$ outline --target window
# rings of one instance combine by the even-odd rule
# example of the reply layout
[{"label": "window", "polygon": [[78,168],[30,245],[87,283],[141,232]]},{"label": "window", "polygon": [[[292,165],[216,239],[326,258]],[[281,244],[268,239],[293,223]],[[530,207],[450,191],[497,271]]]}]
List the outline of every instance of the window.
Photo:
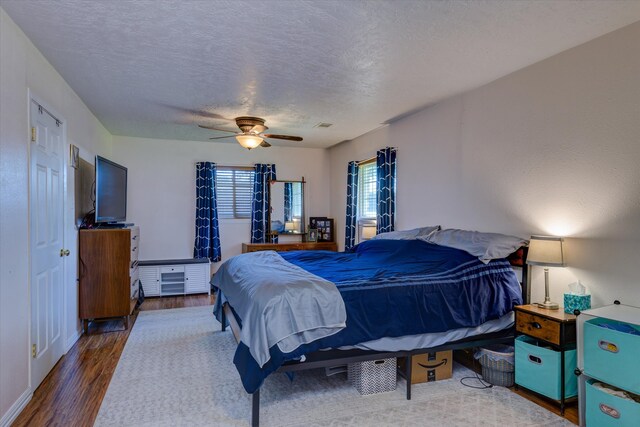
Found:
[{"label": "window", "polygon": [[376,194],[377,196],[377,170],[375,161],[371,161],[359,165],[358,180],[358,219],[376,219],[377,205]]},{"label": "window", "polygon": [[251,218],[252,206],[252,198],[254,175],[254,168],[230,167],[221,166],[216,169],[216,190],[218,214],[219,218],[223,219],[240,218],[244,219]]},{"label": "window", "polygon": [[358,233],[358,243],[369,239],[375,234],[377,206],[377,168],[375,159],[359,165],[358,178],[358,211],[357,215]]}]

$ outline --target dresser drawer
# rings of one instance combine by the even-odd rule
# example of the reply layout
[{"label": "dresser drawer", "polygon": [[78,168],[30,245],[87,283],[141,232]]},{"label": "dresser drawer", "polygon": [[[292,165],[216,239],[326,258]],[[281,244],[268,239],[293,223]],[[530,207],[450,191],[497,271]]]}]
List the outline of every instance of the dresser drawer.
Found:
[{"label": "dresser drawer", "polygon": [[594,426],[601,427],[615,426],[626,427],[633,427],[637,426],[640,419],[640,403],[611,394],[600,388],[594,386],[595,380],[589,380],[586,384],[586,397],[585,401],[586,423],[588,427]]},{"label": "dresser drawer", "polygon": [[[548,348],[545,344],[527,336],[519,336],[515,342],[515,363],[516,369],[515,382],[519,385],[556,400],[560,400],[562,395],[561,390],[562,379],[561,370],[561,353]],[[565,398],[569,398],[577,395],[577,378],[573,373],[576,366],[576,348],[565,351],[564,380]]]},{"label": "dresser drawer", "polygon": [[138,260],[138,256],[140,239],[139,228],[137,227],[132,227],[130,230],[131,241],[130,245],[131,251],[130,255],[130,259],[132,263]]},{"label": "dresser drawer", "polygon": [[133,287],[133,283],[138,281],[139,277],[139,268],[136,264],[135,268],[132,268],[130,271],[130,282]]},{"label": "dresser drawer", "polygon": [[131,250],[131,254],[130,258],[131,262],[137,261],[138,259],[138,247],[137,242],[132,242]]},{"label": "dresser drawer", "polygon": [[[636,394],[640,394],[640,374],[638,374],[638,354],[640,354],[640,326],[618,322],[602,318],[595,318],[585,322],[583,343],[584,351],[584,372],[589,376]],[[622,330],[610,329],[610,327],[623,326],[627,328]]]},{"label": "dresser drawer", "polygon": [[516,330],[524,334],[552,343],[558,345],[561,343],[561,328],[560,323],[543,317],[538,315],[517,311],[516,314]]}]

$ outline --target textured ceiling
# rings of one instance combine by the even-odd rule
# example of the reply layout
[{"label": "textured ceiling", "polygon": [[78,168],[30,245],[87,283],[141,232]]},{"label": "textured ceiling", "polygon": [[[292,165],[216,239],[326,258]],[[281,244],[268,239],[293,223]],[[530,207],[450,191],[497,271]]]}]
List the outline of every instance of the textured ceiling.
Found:
[{"label": "textured ceiling", "polygon": [[[271,132],[304,136],[304,143],[274,141],[278,144],[326,147],[363,134],[387,122],[455,94],[473,88],[640,19],[640,1],[412,1],[408,0],[366,1],[283,1],[279,0],[161,1],[0,0],[4,8],[112,134],[171,139],[203,140],[223,134],[199,129],[196,124],[233,127],[234,123],[219,119],[247,115],[264,117]],[[334,123],[330,128],[313,128],[319,122]],[[209,112],[203,118],[197,111]]]}]

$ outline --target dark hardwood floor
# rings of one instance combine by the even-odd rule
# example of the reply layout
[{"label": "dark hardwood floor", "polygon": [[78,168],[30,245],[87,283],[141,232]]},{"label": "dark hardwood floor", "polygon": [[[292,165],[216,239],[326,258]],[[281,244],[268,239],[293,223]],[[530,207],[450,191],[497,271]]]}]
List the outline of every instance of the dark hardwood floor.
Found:
[{"label": "dark hardwood floor", "polygon": [[[90,324],[90,335],[83,335],[67,354],[61,358],[54,368],[35,391],[32,399],[14,422],[12,426],[92,426],[132,327],[124,331],[122,319]],[[206,305],[212,305],[215,297],[206,295],[195,295],[180,297],[147,298],[140,308],[142,311]],[[135,324],[137,312],[132,317],[131,325]]]},{"label": "dark hardwood floor", "polygon": [[[122,320],[115,320],[91,324],[90,335],[83,335],[67,354],[59,361],[35,392],[33,397],[12,426],[92,426],[131,330],[123,330]],[[147,298],[141,307],[141,311],[208,305],[214,304],[214,296],[196,295],[181,297]],[[558,407],[543,399],[521,390],[513,391],[518,394],[559,415]],[[573,423],[578,424],[577,404],[573,404],[566,409],[564,417]],[[466,357],[462,355],[455,359],[471,368],[479,368],[471,362],[465,362]],[[131,326],[135,324],[137,313],[132,316]]]}]

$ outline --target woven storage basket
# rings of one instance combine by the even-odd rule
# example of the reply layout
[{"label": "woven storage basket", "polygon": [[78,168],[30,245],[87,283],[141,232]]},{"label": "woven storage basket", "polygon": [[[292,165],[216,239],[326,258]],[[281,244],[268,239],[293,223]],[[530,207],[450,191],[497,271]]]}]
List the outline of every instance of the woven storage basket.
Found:
[{"label": "woven storage basket", "polygon": [[502,351],[498,352],[487,348],[482,348],[481,351],[483,354],[478,360],[482,367],[482,376],[484,380],[494,385],[509,387],[514,386],[515,374],[515,369],[514,362],[515,354],[514,350],[507,352]]},{"label": "woven storage basket", "polygon": [[397,363],[396,358],[389,358],[387,359],[376,360],[354,363],[348,365],[348,380],[358,391],[362,395],[366,395],[396,390]]}]

